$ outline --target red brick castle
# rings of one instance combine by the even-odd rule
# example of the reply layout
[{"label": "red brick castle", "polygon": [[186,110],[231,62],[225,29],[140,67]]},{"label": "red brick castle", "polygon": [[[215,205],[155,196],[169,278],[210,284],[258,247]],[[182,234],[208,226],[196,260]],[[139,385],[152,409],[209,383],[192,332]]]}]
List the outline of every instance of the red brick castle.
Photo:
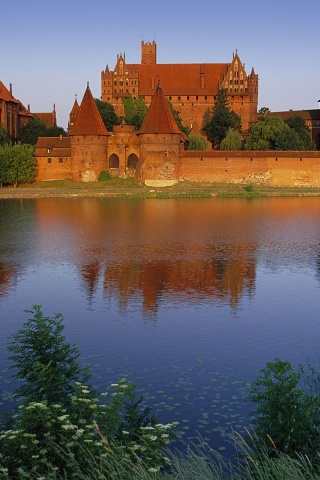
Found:
[{"label": "red brick castle", "polygon": [[123,117],[124,113],[122,99],[130,95],[134,98],[141,95],[149,107],[152,98],[160,81],[166,96],[176,110],[180,112],[183,124],[191,128],[193,133],[199,133],[202,127],[204,113],[214,105],[219,88],[225,88],[228,92],[228,98],[231,109],[241,116],[243,132],[250,128],[253,117],[257,113],[258,97],[258,76],[252,67],[251,74],[247,74],[237,52],[233,56],[231,63],[173,64],[157,64],[157,47],[155,41],[148,43],[141,41],[141,64],[127,63],[124,53],[118,55],[116,65],[112,72],[108,66],[101,73],[101,99],[113,105],[118,115]]}]

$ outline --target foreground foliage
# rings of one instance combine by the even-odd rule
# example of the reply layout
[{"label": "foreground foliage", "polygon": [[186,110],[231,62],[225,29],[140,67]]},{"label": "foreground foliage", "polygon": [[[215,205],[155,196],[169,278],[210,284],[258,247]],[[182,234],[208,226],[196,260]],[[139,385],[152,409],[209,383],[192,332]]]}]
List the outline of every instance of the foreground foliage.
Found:
[{"label": "foreground foliage", "polygon": [[270,456],[274,456],[278,452],[282,452],[294,458],[299,454],[306,455],[315,466],[319,463],[320,437],[320,402],[319,389],[320,381],[319,374],[309,362],[305,368],[294,369],[289,362],[277,359],[273,362],[269,362],[249,388],[249,400],[258,405],[251,413],[251,421],[255,429],[254,446],[257,451],[264,449]]},{"label": "foreground foliage", "polygon": [[99,461],[110,457],[129,462],[143,461],[146,469],[150,468],[157,472],[169,462],[164,455],[164,449],[171,441],[175,424],[159,425],[155,416],[150,416],[150,408],[142,408],[142,397],[136,398],[134,384],[128,384],[124,378],[111,386],[106,393],[98,393],[88,382],[89,372],[78,364],[79,352],[75,346],[68,343],[63,334],[63,318],[59,313],[50,318],[44,316],[39,305],[27,312],[32,315],[17,333],[13,334],[8,347],[15,372],[14,376],[23,383],[14,393],[20,403],[17,411],[7,419],[0,433],[0,466],[8,472],[9,478],[22,478],[30,472],[48,478],[53,471],[70,478],[80,478],[75,476],[75,462],[82,472],[91,467],[93,459]]},{"label": "foreground foliage", "polygon": [[198,480],[259,479],[308,479],[319,480],[320,420],[320,376],[314,364],[309,363],[296,369],[288,362],[277,359],[266,364],[248,390],[248,399],[257,405],[251,415],[253,430],[245,440],[235,434],[236,460],[231,462],[213,451],[200,440],[199,445],[186,446],[183,452],[169,452],[168,447],[174,436],[173,431],[178,423],[160,424],[148,408],[143,408],[143,398],[135,396],[135,386],[122,379],[110,386],[105,393],[100,393],[89,384],[90,372],[79,363],[80,351],[65,340],[62,314],[44,317],[40,306],[36,305],[27,312],[30,316],[20,329],[9,338],[8,349],[15,378],[21,382],[14,395],[20,404],[16,411],[4,418],[0,432],[0,479],[20,479],[58,480],[65,479],[131,479]]}]

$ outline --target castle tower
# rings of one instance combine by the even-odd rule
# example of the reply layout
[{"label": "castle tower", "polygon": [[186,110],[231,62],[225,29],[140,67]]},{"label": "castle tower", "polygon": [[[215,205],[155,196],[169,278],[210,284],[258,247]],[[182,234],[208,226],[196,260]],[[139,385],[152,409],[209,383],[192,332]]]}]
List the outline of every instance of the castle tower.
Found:
[{"label": "castle tower", "polygon": [[152,43],[142,41],[141,44],[141,64],[146,64],[150,65],[151,64],[156,64],[156,44],[154,40]]},{"label": "castle tower", "polygon": [[105,127],[88,84],[74,124],[69,134],[70,139],[72,166],[72,179],[78,181],[96,181],[101,171],[108,169],[107,164],[107,138],[109,134]]},{"label": "castle tower", "polygon": [[185,134],[178,128],[159,82],[148,111],[138,134],[140,142],[140,159],[137,166],[136,173],[136,180],[140,183],[144,183],[151,186],[168,186],[176,183],[178,176],[178,172],[179,152],[184,149],[184,146],[187,141]]},{"label": "castle tower", "polygon": [[73,126],[74,126],[79,110],[79,108],[80,108],[76,97],[71,111],[69,115],[68,130],[68,134],[71,135]]}]

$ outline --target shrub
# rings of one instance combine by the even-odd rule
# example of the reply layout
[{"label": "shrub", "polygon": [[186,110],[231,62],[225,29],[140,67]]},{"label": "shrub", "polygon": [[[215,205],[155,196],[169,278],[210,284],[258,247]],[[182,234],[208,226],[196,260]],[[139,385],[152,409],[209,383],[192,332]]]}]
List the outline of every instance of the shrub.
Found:
[{"label": "shrub", "polygon": [[98,177],[98,181],[103,181],[110,180],[111,178],[111,176],[109,172],[107,171],[101,171]]},{"label": "shrub", "polygon": [[[121,379],[118,383],[111,385],[112,392],[100,394],[85,382],[91,375],[77,363],[79,352],[74,345],[70,345],[63,334],[63,318],[61,314],[57,314],[52,317],[44,317],[40,306],[35,306],[28,312],[33,315],[18,332],[12,335],[8,347],[16,373],[15,377],[22,381],[22,385],[16,390],[15,395],[21,401],[18,410],[0,431],[0,451],[1,467],[7,469],[9,478],[26,478],[27,472],[31,472],[35,475],[46,475],[47,479],[55,470],[69,478],[78,478],[73,476],[75,461],[80,469],[84,470],[90,466],[90,458],[105,458],[112,454],[117,459],[140,460],[148,468],[159,470],[168,464],[164,455],[164,447],[169,444],[173,436],[172,431],[176,424],[161,425],[155,416],[150,416],[150,408],[141,408],[143,397],[136,398],[134,384],[127,383],[125,379]],[[83,455],[85,449],[89,454]]]},{"label": "shrub", "polygon": [[303,386],[302,372],[296,371],[289,362],[276,359],[274,362],[268,362],[265,369],[262,369],[256,380],[251,384],[248,390],[250,401],[259,404],[251,414],[252,423],[255,427],[254,431],[256,436],[255,445],[257,449],[264,448],[272,455],[281,452],[295,457],[298,453],[308,455],[312,462],[317,459],[320,446],[320,399],[316,388],[308,393]]}]

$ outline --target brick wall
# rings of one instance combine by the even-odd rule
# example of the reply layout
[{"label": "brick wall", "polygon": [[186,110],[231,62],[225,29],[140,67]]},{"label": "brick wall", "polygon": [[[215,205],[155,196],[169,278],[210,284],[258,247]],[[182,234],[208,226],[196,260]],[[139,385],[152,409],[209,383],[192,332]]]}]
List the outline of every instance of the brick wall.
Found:
[{"label": "brick wall", "polygon": [[203,152],[189,151],[180,152],[178,180],[203,181],[226,183],[240,183],[263,184],[275,186],[301,186],[320,187],[320,151],[295,152],[275,151],[207,151]]}]

